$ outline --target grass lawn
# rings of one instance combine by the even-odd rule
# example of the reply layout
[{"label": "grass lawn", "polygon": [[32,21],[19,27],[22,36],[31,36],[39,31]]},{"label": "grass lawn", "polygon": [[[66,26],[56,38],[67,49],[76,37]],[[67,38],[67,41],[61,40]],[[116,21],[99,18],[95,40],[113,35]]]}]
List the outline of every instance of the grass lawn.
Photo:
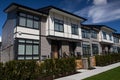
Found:
[{"label": "grass lawn", "polygon": [[82,80],[120,80],[120,66],[118,67],[107,71],[94,76],[84,79]]}]

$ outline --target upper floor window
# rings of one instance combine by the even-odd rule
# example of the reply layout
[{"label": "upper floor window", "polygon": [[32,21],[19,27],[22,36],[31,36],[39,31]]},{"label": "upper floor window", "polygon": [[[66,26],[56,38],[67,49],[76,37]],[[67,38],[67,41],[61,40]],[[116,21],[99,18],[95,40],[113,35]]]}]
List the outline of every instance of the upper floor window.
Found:
[{"label": "upper floor window", "polygon": [[109,40],[112,41],[112,36],[113,35],[109,34]]},{"label": "upper floor window", "polygon": [[19,13],[19,25],[25,27],[36,29],[40,28],[39,27],[39,21],[40,19],[36,16],[26,14],[22,13]]},{"label": "upper floor window", "polygon": [[54,30],[60,32],[64,32],[64,24],[62,20],[54,19]]},{"label": "upper floor window", "polygon": [[107,39],[106,32],[103,31],[103,39]]},{"label": "upper floor window", "polygon": [[114,37],[114,43],[119,43],[119,38],[118,37]]},{"label": "upper floor window", "polygon": [[93,38],[97,39],[97,32],[95,30],[91,30],[91,38]]},{"label": "upper floor window", "polygon": [[82,29],[82,38],[90,38],[90,31],[85,29]]},{"label": "upper floor window", "polygon": [[71,28],[72,34],[78,35],[78,25],[74,24],[71,24]]}]

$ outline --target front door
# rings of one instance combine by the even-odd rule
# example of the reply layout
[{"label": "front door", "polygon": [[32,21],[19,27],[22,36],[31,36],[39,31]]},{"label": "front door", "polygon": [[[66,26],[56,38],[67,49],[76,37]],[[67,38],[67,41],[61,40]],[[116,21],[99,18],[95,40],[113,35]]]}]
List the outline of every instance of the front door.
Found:
[{"label": "front door", "polygon": [[60,41],[57,41],[53,40],[51,44],[52,57],[53,58],[59,58],[59,53],[61,45],[60,46]]},{"label": "front door", "polygon": [[52,45],[52,57],[54,58],[58,58],[59,50],[58,51],[58,46],[56,45]]}]

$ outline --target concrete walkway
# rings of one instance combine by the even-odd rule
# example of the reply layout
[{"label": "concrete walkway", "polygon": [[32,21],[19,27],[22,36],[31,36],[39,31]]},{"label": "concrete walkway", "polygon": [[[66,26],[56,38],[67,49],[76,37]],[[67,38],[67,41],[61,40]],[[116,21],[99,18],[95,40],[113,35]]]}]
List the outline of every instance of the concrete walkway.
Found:
[{"label": "concrete walkway", "polygon": [[103,67],[96,67],[96,69],[90,70],[86,70],[82,69],[77,71],[81,72],[83,73],[80,73],[69,76],[56,79],[54,80],[81,80],[88,77],[101,73],[106,71],[117,67],[120,66],[120,62],[118,63],[117,63]]}]

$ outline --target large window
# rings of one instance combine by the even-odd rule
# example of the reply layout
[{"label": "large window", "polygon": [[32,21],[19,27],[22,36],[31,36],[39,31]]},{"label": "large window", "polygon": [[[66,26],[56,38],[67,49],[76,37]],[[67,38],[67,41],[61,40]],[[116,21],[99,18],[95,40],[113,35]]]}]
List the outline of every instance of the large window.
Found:
[{"label": "large window", "polygon": [[98,48],[98,44],[92,44],[92,49],[93,55],[94,55],[99,53]]},{"label": "large window", "polygon": [[39,27],[39,23],[40,19],[36,16],[26,14],[22,13],[19,13],[19,26],[28,27],[29,28],[38,29]]},{"label": "large window", "polygon": [[109,34],[109,40],[112,41],[112,36],[113,35]]},{"label": "large window", "polygon": [[62,20],[54,19],[54,30],[60,32],[64,32],[64,24]]},{"label": "large window", "polygon": [[83,44],[82,49],[83,47],[83,56],[90,56],[90,45],[88,44]]},{"label": "large window", "polygon": [[17,59],[19,60],[30,59],[39,59],[39,41],[33,40],[29,40],[19,39],[18,42],[18,55]]},{"label": "large window", "polygon": [[114,43],[119,43],[119,38],[118,37],[114,37]]},{"label": "large window", "polygon": [[78,35],[78,25],[74,24],[71,24],[71,28],[72,34],[77,35]]},{"label": "large window", "polygon": [[103,39],[107,39],[106,32],[103,31],[102,34],[103,32]]},{"label": "large window", "polygon": [[82,38],[90,38],[90,31],[85,29],[82,29]]},{"label": "large window", "polygon": [[95,30],[91,30],[91,38],[97,39],[97,32]]}]

